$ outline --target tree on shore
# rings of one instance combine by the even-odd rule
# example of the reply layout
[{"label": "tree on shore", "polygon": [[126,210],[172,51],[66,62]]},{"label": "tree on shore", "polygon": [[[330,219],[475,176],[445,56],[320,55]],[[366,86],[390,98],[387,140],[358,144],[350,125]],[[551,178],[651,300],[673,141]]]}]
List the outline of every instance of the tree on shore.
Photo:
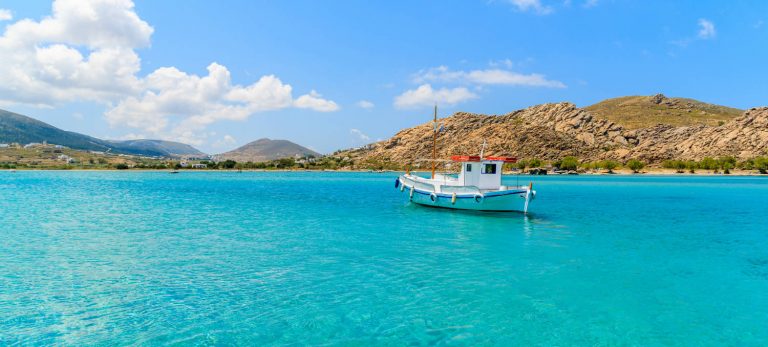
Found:
[{"label": "tree on shore", "polygon": [[627,167],[631,169],[634,173],[638,173],[645,167],[645,163],[642,162],[636,159],[630,159],[626,164]]},{"label": "tree on shore", "polygon": [[528,167],[528,161],[524,159],[520,159],[522,160],[517,161],[516,166],[520,171],[525,171],[526,167]]},{"label": "tree on shore", "polygon": [[689,173],[695,173],[695,171],[698,167],[698,165],[695,160],[690,160],[686,162],[685,163],[686,167],[689,171]]},{"label": "tree on shore", "polygon": [[604,169],[608,170],[608,173],[614,173],[613,170],[617,168],[619,165],[619,163],[613,160],[604,160],[601,165]]},{"label": "tree on shore", "polygon": [[735,158],[733,157],[728,156],[724,156],[719,158],[718,157],[717,164],[719,168],[721,168],[724,174],[730,174],[730,170],[736,167],[737,162]]},{"label": "tree on shore", "polygon": [[579,164],[578,159],[575,157],[571,156],[567,156],[552,164],[557,167],[561,170],[573,171],[577,169]]},{"label": "tree on shore", "polygon": [[678,173],[683,173],[686,168],[687,168],[687,164],[685,161],[679,160],[665,160],[662,164],[662,168],[675,169],[677,174]]},{"label": "tree on shore", "polygon": [[714,159],[710,157],[705,157],[699,162],[699,166],[701,169],[708,170],[716,170],[718,169],[718,165],[719,163]]}]

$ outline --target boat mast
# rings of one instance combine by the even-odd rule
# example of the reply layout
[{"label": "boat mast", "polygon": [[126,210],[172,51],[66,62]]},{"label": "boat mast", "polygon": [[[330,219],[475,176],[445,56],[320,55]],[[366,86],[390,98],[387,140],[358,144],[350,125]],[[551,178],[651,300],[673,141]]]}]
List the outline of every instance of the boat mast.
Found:
[{"label": "boat mast", "polygon": [[432,171],[431,178],[433,179],[435,178],[436,162],[436,148],[437,126],[437,106],[436,104],[434,108],[433,131],[433,145],[432,166]]}]

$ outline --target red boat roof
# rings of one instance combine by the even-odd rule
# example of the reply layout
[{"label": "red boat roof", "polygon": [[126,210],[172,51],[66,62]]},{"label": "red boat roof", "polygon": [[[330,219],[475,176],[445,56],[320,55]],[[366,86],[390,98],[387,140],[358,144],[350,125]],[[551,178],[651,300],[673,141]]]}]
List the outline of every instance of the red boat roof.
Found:
[{"label": "red boat roof", "polygon": [[514,157],[498,156],[487,156],[486,155],[485,160],[498,161],[502,161],[506,163],[515,163],[517,160],[518,159]]},{"label": "red boat roof", "polygon": [[487,156],[483,159],[479,156],[455,155],[451,157],[451,161],[460,162],[480,162],[481,160],[498,161],[502,161],[506,163],[514,163],[518,160],[514,157],[494,156]]},{"label": "red boat roof", "polygon": [[452,162],[453,161],[460,162],[478,162],[481,160],[480,156],[475,156],[459,155],[455,155],[451,157]]}]

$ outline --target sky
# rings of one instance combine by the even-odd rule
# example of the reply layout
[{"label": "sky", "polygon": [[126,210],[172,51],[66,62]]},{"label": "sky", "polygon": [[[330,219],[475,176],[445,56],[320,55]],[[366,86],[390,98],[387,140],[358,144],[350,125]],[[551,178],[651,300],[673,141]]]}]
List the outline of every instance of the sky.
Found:
[{"label": "sky", "polygon": [[399,130],[429,121],[436,103],[441,117],[460,111],[489,114],[503,114],[537,104],[568,101],[584,107],[611,97],[661,93],[744,109],[768,104],[768,1],[744,1],[538,0],[331,1],[63,0],[0,0],[0,108],[36,118],[61,128],[107,139],[155,138],[185,142],[211,154],[224,152],[259,138],[287,139],[323,153],[359,146],[391,137]]}]

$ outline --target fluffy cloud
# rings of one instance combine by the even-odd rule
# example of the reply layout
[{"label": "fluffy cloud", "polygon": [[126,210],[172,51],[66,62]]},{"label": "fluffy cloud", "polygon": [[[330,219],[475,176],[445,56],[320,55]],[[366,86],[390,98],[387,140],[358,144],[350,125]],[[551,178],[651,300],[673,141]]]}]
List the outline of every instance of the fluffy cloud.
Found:
[{"label": "fluffy cloud", "polygon": [[552,7],[542,4],[541,0],[506,0],[511,4],[518,10],[523,12],[530,11],[540,14],[548,14],[553,11]]},{"label": "fluffy cloud", "polygon": [[417,73],[414,77],[414,83],[435,82],[451,82],[468,84],[491,85],[507,85],[558,88],[563,88],[567,86],[559,81],[546,79],[544,75],[538,74],[522,74],[507,70],[497,69],[476,70],[468,71],[453,71],[445,66],[436,67]]},{"label": "fluffy cloud", "polygon": [[0,9],[0,21],[5,21],[12,20],[13,18],[12,12],[10,10],[6,9]]},{"label": "fluffy cloud", "polygon": [[714,23],[706,19],[701,18],[698,22],[699,27],[698,36],[701,39],[710,39],[716,37],[716,31]]},{"label": "fluffy cloud", "polygon": [[375,107],[374,103],[371,102],[366,100],[361,100],[357,102],[357,106],[364,109],[371,109]]},{"label": "fluffy cloud", "polygon": [[395,98],[395,107],[400,108],[415,108],[423,106],[431,106],[436,104],[443,105],[452,105],[476,98],[478,96],[464,87],[433,89],[430,84],[422,84],[417,88],[412,90],[408,90]]},{"label": "fluffy cloud", "polygon": [[310,109],[321,112],[330,112],[339,110],[339,106],[335,102],[321,98],[321,95],[314,90],[312,90],[309,94],[303,95],[298,98],[294,102],[294,107],[301,108]]},{"label": "fluffy cloud", "polygon": [[291,107],[327,112],[340,109],[335,102],[324,99],[315,90],[294,100],[291,86],[272,75],[268,75],[249,85],[232,85],[229,69],[216,63],[209,64],[206,77],[189,74],[174,67],[160,68],[143,77],[138,75],[142,62],[135,49],[149,46],[153,28],[136,14],[132,0],[55,0],[52,7],[52,14],[38,21],[23,19],[8,25],[0,39],[0,104],[23,104],[52,107],[67,102],[93,101],[107,106],[105,117],[112,126],[128,126],[151,136],[200,144],[207,136],[204,130],[209,124],[222,120],[243,120],[255,113]]},{"label": "fluffy cloud", "polygon": [[124,95],[139,92],[139,79],[135,75],[140,69],[140,60],[133,48],[148,47],[153,28],[137,16],[130,1],[108,0],[79,1],[74,0],[60,0],[53,3],[52,15],[37,21],[23,19],[7,26],[0,40],[0,93],[0,103],[6,104],[17,103],[50,106],[58,102],[79,101],[113,101]]}]

